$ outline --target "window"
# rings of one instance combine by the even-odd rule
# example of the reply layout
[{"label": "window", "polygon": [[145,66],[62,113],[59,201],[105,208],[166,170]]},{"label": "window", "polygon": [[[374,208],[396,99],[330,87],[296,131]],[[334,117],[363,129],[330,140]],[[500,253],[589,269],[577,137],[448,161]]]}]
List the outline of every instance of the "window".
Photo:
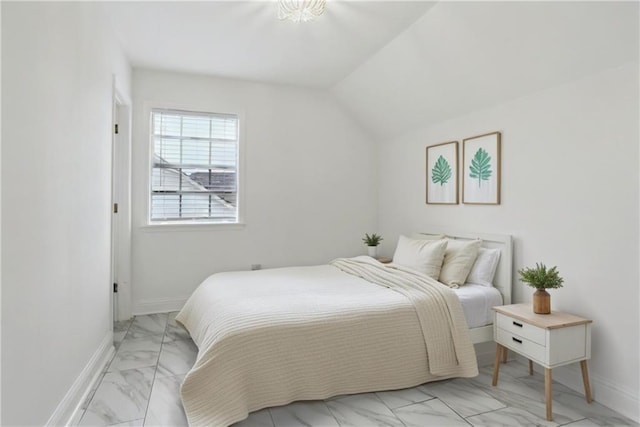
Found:
[{"label": "window", "polygon": [[151,222],[175,222],[238,223],[238,157],[239,144],[238,133],[239,123],[238,116],[230,114],[220,114],[153,109],[152,114],[152,136],[153,152],[151,162],[151,193],[149,218]]}]

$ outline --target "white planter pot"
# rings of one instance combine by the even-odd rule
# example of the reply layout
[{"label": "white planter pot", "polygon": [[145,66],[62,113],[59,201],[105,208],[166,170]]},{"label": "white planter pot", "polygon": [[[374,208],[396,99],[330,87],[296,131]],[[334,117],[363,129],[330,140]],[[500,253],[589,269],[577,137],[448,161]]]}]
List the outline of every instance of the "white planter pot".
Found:
[{"label": "white planter pot", "polygon": [[377,255],[377,246],[368,246],[368,255],[375,258]]}]

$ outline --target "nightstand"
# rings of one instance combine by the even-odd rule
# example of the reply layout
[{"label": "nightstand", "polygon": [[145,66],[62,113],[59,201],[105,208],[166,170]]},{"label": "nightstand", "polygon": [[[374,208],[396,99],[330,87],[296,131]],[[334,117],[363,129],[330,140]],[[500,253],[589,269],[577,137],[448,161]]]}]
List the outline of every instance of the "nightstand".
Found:
[{"label": "nightstand", "polygon": [[530,304],[515,304],[493,307],[495,312],[494,323],[494,339],[497,343],[492,386],[497,386],[501,357],[506,356],[507,348],[529,359],[529,370],[532,375],[532,362],[536,362],[545,368],[545,382],[546,416],[547,420],[552,421],[552,381],[551,370],[556,367],[580,361],[586,399],[589,404],[592,400],[588,376],[587,361],[591,355],[591,320],[560,312],[553,312],[549,314],[534,314]]},{"label": "nightstand", "polygon": [[383,257],[375,257],[376,260],[381,263],[386,264],[393,262],[391,258]]}]

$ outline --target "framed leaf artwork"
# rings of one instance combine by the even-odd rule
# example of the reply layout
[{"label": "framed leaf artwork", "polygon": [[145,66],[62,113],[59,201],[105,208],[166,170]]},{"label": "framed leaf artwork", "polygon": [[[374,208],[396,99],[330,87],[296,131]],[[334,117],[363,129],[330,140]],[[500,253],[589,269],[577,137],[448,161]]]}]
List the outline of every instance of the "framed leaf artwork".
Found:
[{"label": "framed leaf artwork", "polygon": [[500,176],[501,154],[501,135],[499,131],[472,137],[463,140],[463,160],[462,164],[463,172],[463,203],[468,204],[500,204]]},{"label": "framed leaf artwork", "polygon": [[458,141],[452,141],[426,147],[426,204],[458,204],[459,197],[458,192]]}]

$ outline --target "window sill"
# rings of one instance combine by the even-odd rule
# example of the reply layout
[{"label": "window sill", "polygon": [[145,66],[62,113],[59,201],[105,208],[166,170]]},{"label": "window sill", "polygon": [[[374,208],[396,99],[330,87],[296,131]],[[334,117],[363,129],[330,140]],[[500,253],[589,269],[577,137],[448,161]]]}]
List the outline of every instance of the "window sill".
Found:
[{"label": "window sill", "polygon": [[140,231],[145,232],[182,232],[199,231],[232,230],[241,230],[245,228],[246,224],[242,222],[238,223],[172,223],[146,224],[139,227]]}]

